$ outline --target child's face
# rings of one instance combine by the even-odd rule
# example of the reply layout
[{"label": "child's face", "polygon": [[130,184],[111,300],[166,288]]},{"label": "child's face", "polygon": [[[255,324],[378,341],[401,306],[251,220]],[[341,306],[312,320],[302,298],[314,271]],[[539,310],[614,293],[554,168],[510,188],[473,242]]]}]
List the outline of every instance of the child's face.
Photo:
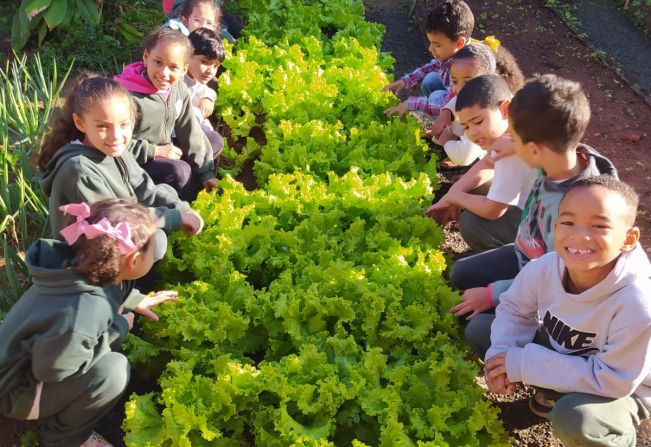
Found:
[{"label": "child's face", "polygon": [[205,56],[199,55],[194,55],[191,59],[189,64],[188,73],[191,78],[202,84],[207,84],[210,80],[214,78],[220,65],[219,59],[211,59]]},{"label": "child's face", "polygon": [[461,124],[464,129],[467,136],[471,141],[481,147],[485,147],[491,144],[508,130],[508,121],[506,111],[508,105],[505,100],[500,106],[496,107],[483,108],[478,105],[464,108],[457,112]]},{"label": "child's face", "polygon": [[216,16],[214,7],[208,3],[204,2],[193,7],[191,14],[187,17],[182,17],[182,22],[188,29],[191,32],[199,28],[203,27],[216,30]]},{"label": "child's face", "polygon": [[428,49],[428,50],[433,57],[441,61],[445,61],[456,53],[460,49],[465,45],[465,38],[460,37],[456,40],[452,40],[444,34],[439,32],[428,32],[427,36],[430,43]]},{"label": "child's face", "polygon": [[151,51],[145,50],[143,57],[147,75],[149,79],[156,88],[160,90],[167,90],[177,83],[184,75],[187,70],[188,66],[185,60],[186,54],[185,47],[180,44],[172,43],[159,42]]},{"label": "child's face", "polygon": [[460,91],[467,82],[476,77],[483,75],[481,71],[472,60],[466,59],[453,62],[450,69],[451,83],[451,89],[456,95]]},{"label": "child's face", "polygon": [[80,116],[73,113],[73,121],[78,130],[84,133],[83,143],[87,146],[92,147],[110,157],[120,156],[126,149],[131,140],[133,129],[132,109],[128,97],[120,95],[106,98],[99,100]]},{"label": "child's face", "polygon": [[620,253],[631,250],[635,245],[639,237],[639,230],[635,227],[631,228],[626,200],[619,193],[594,185],[571,190],[563,199],[559,207],[559,214],[555,224],[554,238],[556,252],[560,255],[564,262],[571,280],[576,285],[580,284],[584,290],[593,286],[605,278],[612,269]]},{"label": "child's face", "polygon": [[513,127],[511,120],[509,120],[509,132],[513,141],[516,155],[524,161],[530,168],[541,168],[543,167],[537,150],[538,146],[531,142],[525,144]]}]

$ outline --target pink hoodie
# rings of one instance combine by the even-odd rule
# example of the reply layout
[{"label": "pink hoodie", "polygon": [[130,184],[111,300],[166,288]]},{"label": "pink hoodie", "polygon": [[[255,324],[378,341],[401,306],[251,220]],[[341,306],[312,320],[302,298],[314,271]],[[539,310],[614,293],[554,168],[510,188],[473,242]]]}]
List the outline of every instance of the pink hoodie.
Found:
[{"label": "pink hoodie", "polygon": [[153,94],[158,93],[158,89],[147,79],[143,75],[145,67],[143,62],[134,62],[124,68],[122,74],[114,76],[114,80],[119,83],[128,90],[132,92],[146,94]]}]

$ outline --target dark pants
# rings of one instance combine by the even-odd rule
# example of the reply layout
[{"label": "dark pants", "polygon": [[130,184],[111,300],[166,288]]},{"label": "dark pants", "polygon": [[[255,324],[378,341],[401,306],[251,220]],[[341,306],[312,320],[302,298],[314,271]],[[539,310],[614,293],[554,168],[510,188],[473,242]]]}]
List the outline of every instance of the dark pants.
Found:
[{"label": "dark pants", "polygon": [[192,174],[190,165],[186,162],[182,160],[174,160],[163,158],[157,158],[142,165],[142,167],[149,175],[155,184],[159,184],[163,183],[169,185],[177,191],[183,189],[189,182]]},{"label": "dark pants", "polygon": [[504,215],[497,219],[493,220],[489,220],[481,217],[467,210],[462,211],[459,220],[460,233],[465,241],[475,253],[479,253],[506,245],[512,243],[515,239],[521,218],[522,210],[514,206],[509,206]]},{"label": "dark pants", "polygon": [[491,283],[499,280],[512,279],[519,273],[519,265],[515,250],[514,244],[508,244],[496,249],[487,251],[465,258],[459,260],[454,263],[451,274],[451,280],[453,285],[457,288],[463,290],[476,287],[486,287]]},{"label": "dark pants", "polygon": [[96,423],[113,408],[126,389],[130,375],[130,366],[124,354],[109,352],[96,362],[85,374],[69,378],[57,383],[48,383],[44,384],[40,402],[40,434],[42,445],[46,447],[62,447],[79,446],[90,436]]}]

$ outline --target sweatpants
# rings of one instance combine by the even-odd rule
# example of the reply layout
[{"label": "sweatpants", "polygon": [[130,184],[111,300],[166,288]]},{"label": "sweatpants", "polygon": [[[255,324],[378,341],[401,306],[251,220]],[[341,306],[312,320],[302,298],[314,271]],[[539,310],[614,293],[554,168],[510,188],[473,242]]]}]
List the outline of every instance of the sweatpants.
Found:
[{"label": "sweatpants", "polygon": [[[70,377],[60,382],[43,384],[38,407],[32,409],[32,417],[38,418],[39,433],[42,447],[79,447],[91,434],[96,423],[115,406],[126,389],[130,375],[130,366],[127,359],[122,353],[109,352],[104,355],[84,374]],[[9,417],[20,418],[31,417],[24,414],[16,415],[10,407],[5,415]],[[29,396],[33,395],[32,389]],[[21,400],[19,396],[13,396]]]},{"label": "sweatpants", "polygon": [[[636,425],[643,419],[649,417],[649,413],[640,400],[632,395],[616,399],[584,393],[575,392],[564,394],[556,400],[555,404],[546,417],[551,423],[554,434],[565,446],[578,447],[606,446],[615,447],[636,447]],[[465,332],[466,340],[473,351],[483,359],[490,346],[491,325],[495,318],[495,314],[480,314],[470,320]],[[551,348],[547,334],[541,326],[532,342]]]},{"label": "sweatpants", "polygon": [[515,240],[522,213],[520,208],[513,206],[509,206],[505,214],[495,220],[489,220],[481,217],[467,210],[462,211],[459,218],[460,233],[473,252],[478,253],[497,248],[511,243]]}]

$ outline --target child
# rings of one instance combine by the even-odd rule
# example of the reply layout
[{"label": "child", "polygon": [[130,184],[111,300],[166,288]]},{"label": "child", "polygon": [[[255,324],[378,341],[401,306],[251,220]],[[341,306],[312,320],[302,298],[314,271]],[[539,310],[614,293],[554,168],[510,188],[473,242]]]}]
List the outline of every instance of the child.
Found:
[{"label": "child", "polygon": [[[86,72],[78,76],[62,106],[55,110],[50,126],[50,130],[41,149],[39,166],[44,175],[40,181],[41,187],[49,198],[49,213],[53,238],[57,238],[64,225],[64,217],[60,206],[77,202],[91,202],[108,198],[123,198],[152,207],[153,214],[159,217],[158,226],[167,233],[182,227],[193,233],[198,233],[203,225],[201,217],[179,198],[175,190],[164,185],[155,185],[149,176],[139,165],[127,149],[130,143],[135,115],[135,105],[128,91],[115,81]],[[166,249],[165,234],[159,234],[156,258],[161,259]]]},{"label": "child", "polygon": [[565,191],[580,178],[591,175],[608,174],[616,176],[617,172],[610,161],[585,144],[579,143],[589,122],[590,110],[588,101],[579,84],[553,75],[545,75],[527,82],[523,88],[517,92],[508,108],[510,134],[514,141],[516,154],[528,165],[538,169],[538,176],[529,194],[514,243],[460,260],[455,263],[451,276],[453,284],[464,291],[461,303],[453,308],[457,316],[468,314],[472,319],[466,328],[466,338],[475,351],[480,344],[486,346],[488,342],[475,332],[481,332],[482,319],[475,316],[494,307],[498,302],[500,294],[506,290],[519,271],[529,260],[538,258],[553,249],[553,225],[557,216],[559,203]]},{"label": "child", "polygon": [[[458,94],[466,82],[476,77],[486,74],[498,73],[504,80],[513,94],[521,88],[524,82],[523,76],[513,56],[494,39],[496,47],[491,47],[480,42],[467,45],[456,54],[451,63],[450,71],[452,96]],[[464,132],[455,113],[456,103],[456,96],[454,96],[443,108],[441,112],[426,135],[432,138],[432,141],[442,146],[447,156],[439,165],[445,167],[466,166],[485,155],[485,151],[470,141]]]},{"label": "child", "polygon": [[[131,292],[129,284],[149,271],[153,262],[156,225],[149,209],[122,199],[107,199],[91,205],[75,204],[62,207],[62,211],[76,217],[77,221],[61,231],[67,242],[43,239],[36,241],[27,252],[25,260],[33,279],[33,284],[7,314],[0,328],[0,412],[6,416],[18,419],[39,420],[41,444],[45,447],[97,446],[111,447],[106,440],[93,431],[93,427],[118,401],[129,381],[130,368],[126,356],[112,350],[118,347],[133,325],[135,315],[123,304]],[[149,309],[163,302],[176,300],[176,291],[164,291],[145,298],[135,310],[155,320],[159,318]]]},{"label": "child", "polygon": [[[496,74],[490,74],[477,77],[467,82],[457,97],[456,106],[460,121],[470,141],[491,152],[491,156],[481,161],[463,178],[452,186],[444,196],[427,210],[427,214],[433,217],[442,224],[446,223],[450,210],[465,209],[458,218],[461,235],[473,251],[480,252],[499,247],[510,243],[515,239],[524,204],[536,176],[535,170],[529,167],[516,155],[508,155],[492,163],[492,146],[513,144],[508,134],[508,109],[512,94],[504,80]],[[477,188],[490,185],[487,195],[475,194]],[[475,172],[482,172],[481,177],[474,182]]]},{"label": "child", "polygon": [[170,19],[163,26],[178,30],[187,36],[196,29],[201,28],[207,28],[217,32],[225,39],[233,44],[236,41],[229,31],[228,24],[224,17],[221,7],[221,1],[217,0],[178,0],[174,2],[170,11],[166,13]]},{"label": "child", "polygon": [[190,33],[189,38],[194,48],[194,52],[189,64],[188,72],[184,78],[185,83],[189,90],[193,110],[212,146],[216,159],[223,149],[224,141],[220,134],[214,130],[212,125],[208,119],[213,113],[217,93],[207,85],[215,76],[219,67],[224,60],[225,54],[222,42],[216,32],[206,28],[200,28]]},{"label": "child", "polygon": [[398,80],[391,83],[384,87],[382,91],[390,91],[396,94],[421,82],[422,97],[414,96],[394,107],[388,109],[383,112],[389,116],[395,114],[401,116],[407,112],[417,110],[433,116],[438,115],[441,107],[447,103],[450,86],[450,76],[449,72],[451,59],[459,50],[469,43],[474,27],[474,17],[468,5],[463,0],[448,0],[437,5],[427,17],[426,25],[427,37],[430,43],[429,50],[433,57],[431,62]]},{"label": "child", "polygon": [[[202,186],[207,190],[214,188],[217,182],[214,172],[213,149],[194,116],[189,92],[182,79],[188,68],[188,63],[193,51],[190,41],[181,32],[167,28],[159,27],[146,36],[143,43],[144,50],[143,62],[137,62],[125,67],[123,73],[113,78],[131,92],[140,112],[140,118],[134,129],[133,137],[141,141],[134,141],[130,148],[137,161],[156,183],[166,183],[176,189],[184,199],[193,200]],[[179,147],[172,143],[172,131],[174,131]]]},{"label": "child", "polygon": [[638,198],[630,187],[608,175],[582,178],[569,187],[560,205],[554,233],[555,250],[526,265],[499,301],[490,333],[491,345],[486,355],[485,371],[489,391],[509,395],[517,381],[540,387],[530,400],[531,411],[550,420],[556,436],[566,445],[636,445],[635,424],[648,416],[651,403],[651,307],[649,300],[651,265],[638,241],[641,232],[634,226]]}]

